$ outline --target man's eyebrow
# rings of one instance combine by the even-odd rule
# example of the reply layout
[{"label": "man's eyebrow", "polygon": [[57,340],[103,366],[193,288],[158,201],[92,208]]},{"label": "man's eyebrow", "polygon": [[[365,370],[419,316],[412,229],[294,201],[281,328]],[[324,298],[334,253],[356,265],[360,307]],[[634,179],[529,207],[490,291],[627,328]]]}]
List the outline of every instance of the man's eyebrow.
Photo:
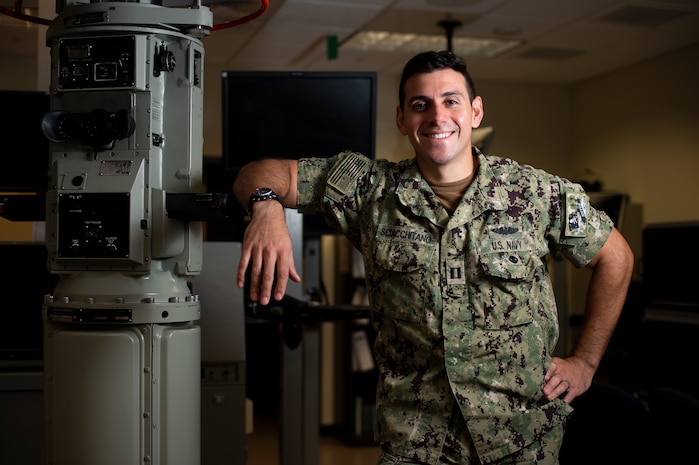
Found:
[{"label": "man's eyebrow", "polygon": [[[441,94],[440,97],[459,96],[463,97],[463,93],[461,91],[457,90],[450,90],[452,91],[447,91]],[[415,95],[408,99],[408,103],[411,103],[415,101],[423,100],[427,100],[428,101],[432,99],[428,97],[423,95]]]},{"label": "man's eyebrow", "polygon": [[462,96],[463,98],[463,93],[458,90],[453,90],[451,91],[444,92],[441,96],[443,97],[454,96]]},{"label": "man's eyebrow", "polygon": [[426,96],[420,95],[416,95],[414,96],[413,96],[408,99],[408,103],[410,103],[421,100],[431,100]]}]

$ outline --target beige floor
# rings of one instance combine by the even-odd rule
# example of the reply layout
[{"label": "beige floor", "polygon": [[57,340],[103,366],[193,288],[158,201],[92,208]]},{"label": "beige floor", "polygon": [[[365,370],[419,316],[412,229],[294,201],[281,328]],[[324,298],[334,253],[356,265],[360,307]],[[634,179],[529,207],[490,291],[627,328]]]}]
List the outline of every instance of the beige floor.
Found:
[{"label": "beige floor", "polygon": [[[256,415],[255,417],[253,433],[247,435],[247,465],[284,465],[279,456],[279,431],[277,419],[262,417]],[[380,452],[379,448],[375,446],[350,446],[336,437],[322,435],[319,440],[318,465],[375,465]]]}]

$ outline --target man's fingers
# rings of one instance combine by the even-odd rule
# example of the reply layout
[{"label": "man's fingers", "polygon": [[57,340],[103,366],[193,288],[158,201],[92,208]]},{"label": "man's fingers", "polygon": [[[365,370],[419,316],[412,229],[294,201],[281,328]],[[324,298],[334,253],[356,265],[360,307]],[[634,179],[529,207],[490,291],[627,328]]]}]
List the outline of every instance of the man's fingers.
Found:
[{"label": "man's fingers", "polygon": [[293,258],[293,250],[292,250],[280,260],[277,264],[276,282],[274,290],[274,296],[275,300],[281,300],[285,294],[290,279],[295,282],[300,282],[301,279],[296,270]]},{"label": "man's fingers", "polygon": [[277,224],[273,221],[267,221],[260,219],[256,222],[252,222],[248,225],[244,237],[243,249],[237,275],[237,282],[239,287],[243,287],[248,282],[250,299],[263,305],[269,304],[272,297],[276,300],[281,300],[286,292],[287,285],[290,279],[299,283],[301,279],[296,270],[293,255],[293,247],[284,223]]},{"label": "man's fingers", "polygon": [[246,277],[249,261],[250,256],[248,251],[242,250],[241,257],[238,266],[236,280],[237,287],[242,289],[245,285]]},{"label": "man's fingers", "polygon": [[261,284],[258,280],[259,289],[260,291],[259,300],[260,304],[267,305],[270,301],[273,287],[275,279],[275,275],[277,266],[277,256],[268,252],[264,254],[264,259],[261,270],[258,271],[258,276],[261,276]]}]

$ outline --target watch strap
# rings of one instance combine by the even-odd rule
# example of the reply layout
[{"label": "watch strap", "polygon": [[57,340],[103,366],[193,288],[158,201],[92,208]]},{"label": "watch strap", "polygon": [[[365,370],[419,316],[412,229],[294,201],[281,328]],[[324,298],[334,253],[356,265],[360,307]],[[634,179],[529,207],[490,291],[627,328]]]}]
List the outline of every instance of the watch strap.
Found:
[{"label": "watch strap", "polygon": [[279,195],[275,193],[272,189],[266,188],[258,188],[251,194],[249,198],[248,209],[248,213],[251,218],[252,216],[252,208],[254,203],[257,202],[271,200],[275,200],[283,205],[282,201]]}]

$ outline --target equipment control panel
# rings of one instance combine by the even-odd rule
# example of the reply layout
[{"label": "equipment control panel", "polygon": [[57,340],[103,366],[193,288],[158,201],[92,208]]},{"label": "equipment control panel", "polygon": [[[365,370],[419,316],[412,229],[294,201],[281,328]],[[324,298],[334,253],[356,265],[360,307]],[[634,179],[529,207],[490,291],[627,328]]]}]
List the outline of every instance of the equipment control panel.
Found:
[{"label": "equipment control panel", "polygon": [[61,90],[117,88],[126,88],[135,86],[135,59],[136,37],[132,35],[126,36],[102,37],[86,37],[65,39],[59,40],[58,51],[58,86]]}]

